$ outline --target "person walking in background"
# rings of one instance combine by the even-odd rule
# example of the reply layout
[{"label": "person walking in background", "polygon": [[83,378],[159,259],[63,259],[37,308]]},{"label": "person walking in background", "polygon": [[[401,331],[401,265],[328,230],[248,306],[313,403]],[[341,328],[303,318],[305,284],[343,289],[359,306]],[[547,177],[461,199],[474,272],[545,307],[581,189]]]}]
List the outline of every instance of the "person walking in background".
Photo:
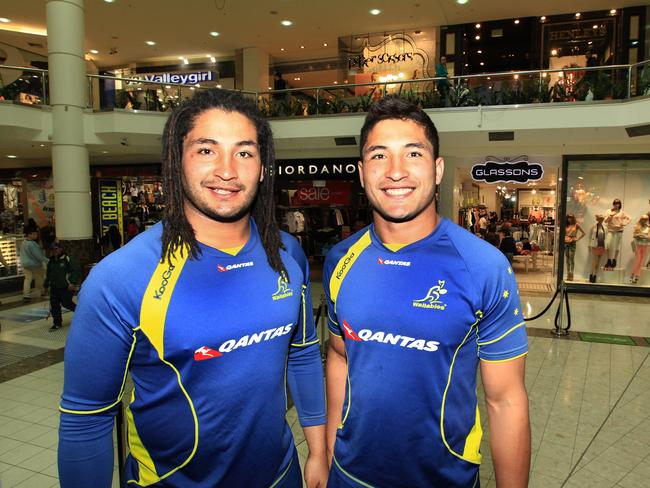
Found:
[{"label": "person walking in background", "polygon": [[32,298],[32,293],[31,284],[34,280],[34,288],[41,291],[41,296],[46,295],[43,288],[44,270],[44,264],[49,261],[36,241],[39,237],[39,230],[30,228],[27,233],[20,249],[20,258],[24,272],[23,295],[23,301],[30,301]]},{"label": "person walking in background", "polygon": [[65,251],[57,241],[51,245],[52,253],[48,263],[44,285],[45,290],[49,287],[50,293],[50,306],[53,322],[50,332],[58,330],[62,327],[62,306],[71,311],[75,311],[76,306],[72,299],[74,293],[77,289],[81,275],[81,270],[76,260],[67,255]]}]

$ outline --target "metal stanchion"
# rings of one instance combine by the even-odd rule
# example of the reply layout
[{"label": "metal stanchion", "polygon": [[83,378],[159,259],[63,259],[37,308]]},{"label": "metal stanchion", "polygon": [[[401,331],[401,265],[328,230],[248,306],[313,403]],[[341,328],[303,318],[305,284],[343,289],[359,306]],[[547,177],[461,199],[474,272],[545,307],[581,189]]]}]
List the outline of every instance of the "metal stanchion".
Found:
[{"label": "metal stanchion", "polygon": [[[557,337],[567,336],[571,325],[571,319],[569,303],[569,298],[564,281],[561,286],[560,293],[560,299],[554,322],[555,328],[549,332]],[[566,305],[567,315],[567,324],[566,328],[563,328],[563,306]]]},{"label": "metal stanchion", "polygon": [[126,481],[124,478],[124,468],[126,456],[124,426],[124,405],[120,402],[115,421],[116,425],[117,450],[118,462],[118,472],[119,486],[122,488],[126,487]]}]

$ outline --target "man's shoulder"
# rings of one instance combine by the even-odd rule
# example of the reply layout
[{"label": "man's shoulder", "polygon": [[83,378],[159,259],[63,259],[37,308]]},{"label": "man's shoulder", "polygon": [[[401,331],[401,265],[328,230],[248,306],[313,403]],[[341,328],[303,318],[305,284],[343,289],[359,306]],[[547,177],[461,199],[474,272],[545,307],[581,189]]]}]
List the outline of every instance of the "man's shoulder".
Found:
[{"label": "man's shoulder", "polygon": [[345,239],[334,245],[325,258],[325,268],[335,266],[342,257],[369,232],[370,226],[366,226]]},{"label": "man's shoulder", "polygon": [[492,244],[471,233],[463,228],[449,221],[446,228],[446,232],[459,257],[465,262],[470,271],[477,271],[486,270],[487,272],[495,266],[501,265],[506,259],[502,252]]}]

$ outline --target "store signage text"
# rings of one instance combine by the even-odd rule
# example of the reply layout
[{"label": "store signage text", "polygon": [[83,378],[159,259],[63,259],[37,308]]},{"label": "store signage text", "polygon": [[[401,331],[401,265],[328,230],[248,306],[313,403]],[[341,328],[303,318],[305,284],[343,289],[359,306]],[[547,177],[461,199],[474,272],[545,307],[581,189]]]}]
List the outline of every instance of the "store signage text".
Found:
[{"label": "store signage text", "polygon": [[140,79],[146,82],[163,84],[165,83],[184,84],[193,85],[201,82],[214,81],[214,72],[210,71],[205,72],[179,73],[166,73],[145,75],[141,77],[137,76],[133,76],[134,79]]},{"label": "store signage text", "polygon": [[99,181],[99,208],[101,228],[101,236],[105,235],[109,228],[113,225],[117,227],[121,235],[123,235],[122,213],[122,188],[120,180],[108,180],[104,179]]},{"label": "store signage text", "polygon": [[535,163],[531,163],[522,156],[511,161],[509,160],[489,159],[480,164],[476,164],[472,167],[471,174],[472,178],[476,181],[482,181],[488,183],[506,182],[523,183],[540,180],[543,176],[543,168],[541,164]]},{"label": "store signage text", "polygon": [[383,64],[394,64],[406,61],[413,61],[413,53],[402,53],[398,54],[396,53],[392,54],[386,53],[377,55],[373,55],[369,57],[366,57],[362,54],[348,58],[348,69],[369,67],[372,63]]},{"label": "store signage text", "polygon": [[549,32],[549,41],[566,41],[601,38],[607,36],[607,26],[603,24],[594,29],[590,21],[588,26],[571,29],[555,30]]},{"label": "store signage text", "polygon": [[312,186],[312,182],[301,182],[291,200],[291,204],[295,206],[326,205],[345,205],[349,204],[352,190],[352,183],[343,181],[328,181],[324,187],[320,187]]},{"label": "store signage text", "polygon": [[352,176],[356,175],[357,169],[357,164],[349,161],[343,162],[327,160],[322,162],[280,161],[277,162],[277,171],[279,177],[288,178],[303,178],[307,177],[317,179],[321,179],[340,178],[346,176]]}]

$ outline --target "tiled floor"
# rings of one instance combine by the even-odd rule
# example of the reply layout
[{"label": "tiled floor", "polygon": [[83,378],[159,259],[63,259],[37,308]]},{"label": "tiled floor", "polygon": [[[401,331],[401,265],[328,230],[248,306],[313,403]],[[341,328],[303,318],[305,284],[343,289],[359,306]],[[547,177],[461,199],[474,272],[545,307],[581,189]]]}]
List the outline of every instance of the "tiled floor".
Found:
[{"label": "tiled floor", "polygon": [[[551,334],[539,333],[530,337],[530,351],[527,362],[526,383],[529,391],[533,446],[531,487],[639,488],[650,485],[650,347],[613,345],[554,339]],[[0,479],[2,488],[23,487],[45,488],[58,486],[56,459],[58,414],[57,409],[63,374],[63,363],[58,363],[24,374],[15,374],[5,381],[0,378]],[[649,300],[580,296],[571,296],[572,330],[614,333],[650,337]],[[13,322],[1,319],[0,354],[26,354],[26,346],[35,346],[32,351],[59,350],[63,347],[68,327],[52,335],[46,331],[51,323],[43,320],[27,323]],[[484,460],[481,469],[481,486],[496,487],[488,445],[489,431],[484,424],[485,437],[483,445]],[[286,414],[295,436],[301,463],[306,459],[307,447],[293,409]],[[522,294],[522,302],[528,316],[540,311],[551,297]],[[551,330],[555,307],[547,314],[529,326]],[[314,283],[313,294],[317,304],[322,290],[320,283]],[[43,305],[32,304],[25,306],[18,302],[16,310]],[[65,314],[64,323],[70,322],[71,314]],[[481,404],[483,420],[488,417]],[[0,367],[0,373],[12,366]],[[118,486],[115,474],[113,486]]]}]

